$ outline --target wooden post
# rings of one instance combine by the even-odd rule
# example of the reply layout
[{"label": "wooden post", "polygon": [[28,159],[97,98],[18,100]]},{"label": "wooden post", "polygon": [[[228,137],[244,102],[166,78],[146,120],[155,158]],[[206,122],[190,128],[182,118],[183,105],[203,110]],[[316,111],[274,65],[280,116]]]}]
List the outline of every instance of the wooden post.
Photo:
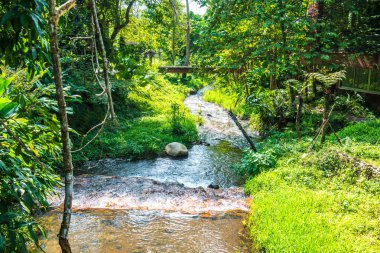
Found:
[{"label": "wooden post", "polygon": [[331,92],[331,88],[325,88],[325,93],[324,95],[325,99],[324,103],[323,122],[325,122],[326,123],[322,126],[321,133],[321,145],[325,142],[327,127],[327,122],[328,124],[330,114],[329,113],[331,106],[333,102],[332,100],[333,100]]}]

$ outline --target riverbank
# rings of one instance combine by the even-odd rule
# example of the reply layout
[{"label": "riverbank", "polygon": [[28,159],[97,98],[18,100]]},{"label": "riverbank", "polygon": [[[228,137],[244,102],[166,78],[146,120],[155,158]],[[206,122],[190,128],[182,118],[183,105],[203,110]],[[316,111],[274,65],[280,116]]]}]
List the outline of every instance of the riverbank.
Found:
[{"label": "riverbank", "polygon": [[[272,127],[262,132],[263,140],[257,143],[258,153],[246,150],[240,163],[235,168],[238,173],[247,177],[246,192],[252,196],[253,200],[247,223],[247,229],[254,243],[253,247],[254,251],[277,252],[380,252],[379,228],[380,218],[380,121],[363,106],[355,95],[339,94],[336,99],[335,108],[330,121],[342,142],[341,146],[331,132],[323,146],[317,145],[311,150],[311,143],[318,126],[320,125],[322,100],[310,100],[305,109],[302,122],[302,138],[299,140],[291,122],[281,132]],[[217,103],[227,109],[234,108],[236,114],[250,118],[251,127],[260,130],[257,112],[260,104],[245,108],[243,102],[238,102],[238,97],[231,87],[223,88],[217,86],[212,90],[207,91],[204,97],[206,101]]]},{"label": "riverbank", "polygon": [[322,147],[317,147],[315,151],[309,149],[311,138],[307,138],[297,141],[295,134],[287,133],[273,135],[258,145],[261,154],[271,154],[275,165],[265,168],[259,175],[246,182],[246,191],[254,197],[248,221],[249,232],[255,243],[254,248],[259,251],[276,252],[380,252],[379,226],[380,220],[380,181],[379,174],[373,173],[373,168],[379,170],[380,152],[380,119],[362,123],[356,123],[341,130],[338,134],[342,140],[343,146],[338,145],[334,136],[330,136],[328,142]]},{"label": "riverbank", "polygon": [[[163,152],[165,145],[175,141],[190,145],[198,140],[196,125],[196,117],[190,114],[188,110],[183,104],[191,89],[181,84],[173,84],[162,76],[157,74],[148,84],[134,87],[124,94],[118,94],[120,101],[116,101],[119,105],[124,103],[123,107],[127,105],[136,112],[137,116],[125,109],[118,113],[116,122],[108,122],[104,128],[93,142],[80,152],[74,154],[74,159],[77,163],[81,163],[91,160],[98,160],[108,158],[139,159],[155,157]],[[82,143],[82,138],[76,138],[76,147],[80,147]],[[97,131],[93,131],[85,140],[91,140],[95,135]]]},{"label": "riverbank", "polygon": [[[74,252],[169,252],[187,253],[192,252],[249,252],[249,244],[242,234],[244,230],[243,221],[249,209],[250,198],[245,194],[242,179],[231,170],[232,165],[241,159],[241,150],[237,147],[243,140],[239,131],[223,108],[203,101],[200,93],[186,97],[185,104],[189,111],[204,119],[198,129],[204,138],[202,144],[193,145],[189,150],[188,156],[177,160],[164,155],[153,159],[129,161],[122,159],[107,159],[89,162],[75,170],[76,178],[74,184],[73,212],[70,233],[70,241]],[[47,232],[47,239],[42,241],[42,247],[48,252],[60,252],[55,233],[59,228],[60,213],[64,191],[60,189],[57,195],[50,198],[49,203],[56,209],[42,216],[40,220]]]}]

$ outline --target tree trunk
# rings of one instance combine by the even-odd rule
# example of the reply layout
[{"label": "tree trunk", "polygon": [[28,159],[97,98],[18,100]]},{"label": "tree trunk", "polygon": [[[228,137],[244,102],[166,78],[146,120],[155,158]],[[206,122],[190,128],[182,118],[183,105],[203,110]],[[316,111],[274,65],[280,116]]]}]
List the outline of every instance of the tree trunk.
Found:
[{"label": "tree trunk", "polygon": [[102,54],[103,62],[103,75],[105,83],[105,90],[107,97],[108,105],[111,117],[111,119],[115,119],[116,117],[114,110],[112,97],[108,73],[108,63],[107,56],[101,32],[97,15],[95,0],[91,0],[91,3],[90,1],[92,15],[97,33],[100,46],[100,50]]},{"label": "tree trunk", "polygon": [[[130,23],[130,13],[134,3],[135,3],[135,0],[131,0],[127,7],[126,11],[125,20],[124,22],[120,24],[120,22],[119,13],[115,14],[117,15],[113,32],[110,38],[110,39],[112,42],[113,43],[117,36],[120,31],[126,26]],[[119,5],[117,1],[117,5],[119,9]]]},{"label": "tree trunk", "polygon": [[175,48],[176,36],[175,38],[176,32],[176,27],[178,20],[176,9],[175,2],[174,4],[173,0],[169,0],[170,3],[173,11],[173,20],[172,37],[172,64],[174,67],[175,63]]},{"label": "tree trunk", "polygon": [[290,94],[291,103],[294,103],[296,98],[296,94],[294,88],[291,86],[289,86],[289,90]]},{"label": "tree trunk", "polygon": [[314,95],[314,97],[317,97],[318,93],[317,88],[317,82],[318,81],[314,80],[312,82],[312,88]]},{"label": "tree trunk", "polygon": [[332,104],[333,104],[333,100],[332,93],[330,88],[326,88],[328,89],[325,89],[324,97],[325,97],[324,105],[323,120],[321,132],[321,144],[323,144],[325,142],[327,129],[328,125],[329,116]]},{"label": "tree trunk", "polygon": [[302,111],[303,103],[303,99],[302,95],[298,95],[300,96],[297,96],[298,100],[298,105],[296,117],[296,128],[298,139],[301,139],[301,123]]},{"label": "tree trunk", "polygon": [[68,239],[68,235],[72,210],[73,186],[73,169],[71,151],[69,137],[69,128],[62,80],[62,73],[60,64],[60,60],[58,52],[59,49],[58,44],[58,22],[61,15],[62,15],[70,9],[75,6],[75,0],[70,0],[68,1],[57,9],[56,9],[56,0],[48,0],[49,8],[49,21],[50,43],[50,52],[52,60],[55,84],[59,109],[59,114],[61,134],[63,162],[65,175],[65,193],[63,217],[59,234],[59,243],[63,253],[71,253],[71,248]]},{"label": "tree trunk", "polygon": [[186,16],[187,14],[186,21],[186,59],[185,66],[189,66],[190,64],[190,21],[189,4],[189,0],[186,0]]},{"label": "tree trunk", "polygon": [[277,89],[277,87],[276,80],[274,75],[270,75],[270,89],[273,90]]}]

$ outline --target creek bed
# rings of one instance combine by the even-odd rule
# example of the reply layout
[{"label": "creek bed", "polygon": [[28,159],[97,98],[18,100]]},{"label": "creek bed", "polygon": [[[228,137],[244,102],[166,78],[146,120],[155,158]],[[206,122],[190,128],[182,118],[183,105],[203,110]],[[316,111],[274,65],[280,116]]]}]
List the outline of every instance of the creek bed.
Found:
[{"label": "creek bed", "polygon": [[[195,95],[189,96],[184,103],[193,113],[204,117],[204,124],[198,128],[205,145],[195,145],[189,151],[189,156],[181,159],[174,159],[166,157],[140,161],[106,160],[90,162],[76,172],[72,219],[69,238],[74,252],[173,252],[177,253],[206,252],[247,252],[241,233],[244,229],[242,223],[250,201],[241,187],[243,181],[232,172],[231,168],[234,163],[238,162],[241,156],[240,148],[246,145],[237,128],[229,118],[227,112],[220,107],[202,100],[202,91]],[[60,223],[63,191],[61,189],[58,195],[49,200],[55,209],[39,218],[47,231],[48,238],[41,243],[47,252],[60,252],[56,236]],[[220,186],[220,190],[207,188],[209,184]]]}]

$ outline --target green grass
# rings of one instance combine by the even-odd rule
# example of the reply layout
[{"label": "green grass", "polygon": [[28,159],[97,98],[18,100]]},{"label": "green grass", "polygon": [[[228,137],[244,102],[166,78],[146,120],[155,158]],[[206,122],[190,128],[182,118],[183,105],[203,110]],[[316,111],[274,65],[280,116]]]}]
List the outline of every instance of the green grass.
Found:
[{"label": "green grass", "polygon": [[[134,110],[138,110],[141,117],[130,119],[129,115],[118,115],[118,122],[110,122],[95,140],[95,141],[81,152],[75,154],[75,161],[80,162],[88,160],[107,158],[128,158],[139,159],[149,157],[156,156],[162,153],[165,146],[169,143],[175,141],[181,142],[186,145],[190,145],[198,139],[197,135],[195,119],[183,105],[183,101],[189,92],[189,88],[179,85],[173,85],[161,76],[157,76],[147,85],[143,86],[133,87],[128,94],[127,100],[131,104],[133,104]],[[174,134],[171,123],[172,121],[172,104],[178,104],[182,116],[180,120],[181,130],[181,134]]]},{"label": "green grass", "polygon": [[240,117],[245,117],[245,118],[249,117],[252,112],[252,109],[247,106],[244,102],[244,99],[242,100],[238,93],[227,87],[227,88],[216,87],[216,88],[209,90],[207,90],[204,94],[203,99],[206,101],[214,103],[221,106],[227,110],[232,109],[233,112]]},{"label": "green grass", "polygon": [[[281,134],[273,136],[260,145],[261,150],[275,149],[277,156],[277,165],[273,168],[265,171],[246,182],[246,191],[253,196],[253,202],[247,224],[256,250],[263,250],[267,252],[380,252],[380,179],[369,179],[350,163],[339,160],[336,155],[338,151],[360,159],[375,165],[379,164],[380,147],[374,136],[378,136],[380,130],[377,126],[379,120],[367,122],[354,124],[341,130],[338,134],[342,137],[349,136],[344,142],[343,147],[338,146],[331,136],[329,142],[323,147],[317,147],[317,151],[308,151],[309,137],[299,141],[294,141],[291,134]],[[366,133],[360,130],[366,127],[371,130]],[[361,137],[353,141],[355,134]]]}]

